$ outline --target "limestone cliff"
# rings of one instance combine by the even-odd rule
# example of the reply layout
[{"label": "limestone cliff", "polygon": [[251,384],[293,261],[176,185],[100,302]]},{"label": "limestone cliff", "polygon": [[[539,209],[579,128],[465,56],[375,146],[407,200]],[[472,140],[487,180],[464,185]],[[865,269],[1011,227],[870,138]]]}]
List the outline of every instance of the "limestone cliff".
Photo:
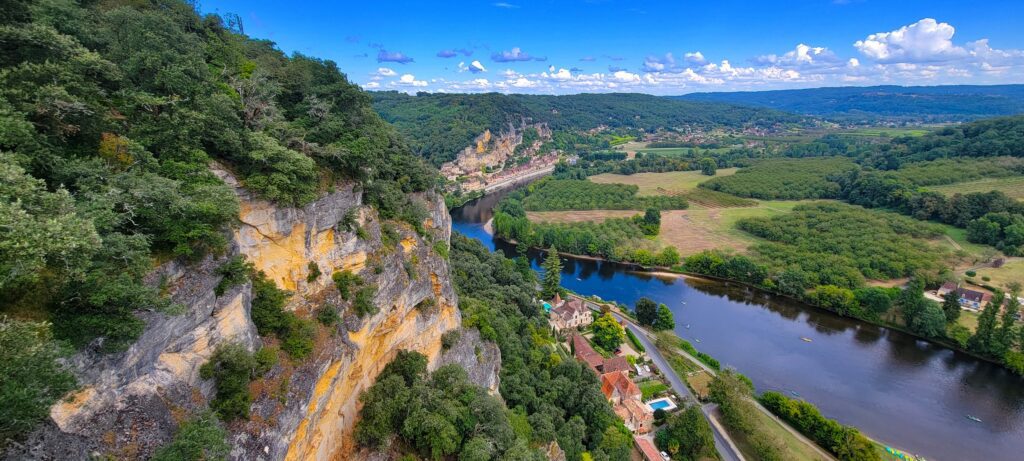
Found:
[{"label": "limestone cliff", "polygon": [[[427,193],[416,197],[428,210],[424,235],[418,235],[410,226],[395,224],[401,240],[389,248],[381,242],[381,220],[371,208],[362,206],[360,193],[345,185],[303,208],[282,207],[250,196],[225,170],[214,169],[228,183],[235,186],[243,205],[228,254],[189,264],[174,261],[159,266],[148,279],[163,289],[183,313],[146,312],[139,314],[147,323],[143,335],[126,352],[104,355],[85,350],[70,360],[82,386],[76,394],[52,407],[51,421],[6,455],[10,459],[86,459],[100,454],[120,459],[144,458],[171,438],[177,425],[191,412],[205,407],[213,391],[212,383],[199,378],[198,369],[220,344],[237,340],[253,350],[269,339],[259,337],[250,316],[251,285],[245,283],[217,297],[213,291],[220,278],[215,270],[229,257],[241,253],[280,287],[294,292],[288,307],[304,317],[323,305],[336,306],[344,321],[335,328],[319,327],[314,353],[300,363],[285,360],[249,388],[256,397],[250,421],[231,424],[232,458],[248,460],[307,459],[345,459],[352,449],[351,433],[358,411],[358,396],[399,349],[414,349],[427,355],[435,366],[441,350],[441,334],[460,325],[460,317],[447,263],[433,248],[437,241],[447,245],[450,235],[450,218],[441,198]],[[378,288],[374,301],[380,312],[360,318],[349,312],[330,279],[332,271],[349,269]],[[351,211],[355,216],[363,238],[339,224]],[[306,280],[311,261],[324,273],[314,280]]]},{"label": "limestone cliff", "polygon": [[[497,133],[486,130],[475,138],[473,144],[464,148],[454,160],[441,166],[441,173],[448,179],[454,181],[459,180],[464,191],[478,190],[494,180],[521,173],[531,169],[542,168],[557,161],[557,156],[536,157],[543,141],[551,138],[551,129],[544,123],[530,123],[525,119],[518,124],[509,123],[504,129]],[[536,129],[539,138],[523,148],[519,154],[532,159],[528,164],[505,168],[506,162],[517,154],[515,149],[523,143],[523,132],[529,128]]]}]

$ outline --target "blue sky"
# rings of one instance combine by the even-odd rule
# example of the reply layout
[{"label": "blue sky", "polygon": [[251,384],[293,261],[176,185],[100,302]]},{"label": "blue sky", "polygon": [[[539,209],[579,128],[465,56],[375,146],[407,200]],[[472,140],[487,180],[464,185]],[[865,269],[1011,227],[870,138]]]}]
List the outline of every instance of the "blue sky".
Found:
[{"label": "blue sky", "polygon": [[778,0],[744,1],[724,0],[622,1],[612,0],[419,2],[303,2],[301,6],[271,1],[204,1],[201,5],[203,12],[239,14],[248,35],[273,41],[286,53],[297,52],[335,61],[353,82],[372,90],[475,92],[486,91],[553,94],[589,92],[641,92],[657,94],[856,85],[897,84],[910,85],[1024,83],[1024,1],[878,0]]}]

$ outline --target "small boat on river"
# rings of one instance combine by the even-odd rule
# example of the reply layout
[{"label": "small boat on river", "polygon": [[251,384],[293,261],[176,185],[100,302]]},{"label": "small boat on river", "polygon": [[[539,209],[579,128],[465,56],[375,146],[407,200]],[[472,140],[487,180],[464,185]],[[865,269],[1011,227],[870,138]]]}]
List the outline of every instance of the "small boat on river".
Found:
[{"label": "small boat on river", "polygon": [[805,342],[812,342],[812,339],[807,337],[801,337],[800,339]]},{"label": "small boat on river", "polygon": [[981,423],[982,421],[981,419],[973,415],[966,415],[966,418],[971,420],[975,422]]}]

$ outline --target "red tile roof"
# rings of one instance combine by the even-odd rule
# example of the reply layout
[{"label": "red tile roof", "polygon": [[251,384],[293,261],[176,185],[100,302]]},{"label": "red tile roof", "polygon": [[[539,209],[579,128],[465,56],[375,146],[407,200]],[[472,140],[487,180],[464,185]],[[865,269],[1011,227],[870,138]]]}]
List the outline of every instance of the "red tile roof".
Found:
[{"label": "red tile roof", "polygon": [[636,445],[641,453],[647,461],[663,461],[660,453],[649,439],[639,437],[635,436],[634,439]]},{"label": "red tile roof", "polygon": [[620,398],[625,399],[635,398],[639,399],[642,394],[638,387],[628,376],[625,372],[615,372],[601,375],[602,391],[607,398],[611,399],[615,391],[618,391]]},{"label": "red tile roof", "polygon": [[603,360],[601,368],[602,373],[609,373],[621,371],[630,371],[632,368],[628,361],[623,357],[617,356]]}]

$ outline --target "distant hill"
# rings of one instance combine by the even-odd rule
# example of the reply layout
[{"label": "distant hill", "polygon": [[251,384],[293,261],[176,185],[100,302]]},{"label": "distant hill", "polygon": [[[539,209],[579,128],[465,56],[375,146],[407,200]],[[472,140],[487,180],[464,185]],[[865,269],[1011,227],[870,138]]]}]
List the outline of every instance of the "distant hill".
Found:
[{"label": "distant hill", "polygon": [[746,92],[696,93],[670,97],[676,100],[718,102],[768,108],[800,114],[837,119],[856,119],[879,118],[914,119],[922,121],[957,121],[970,120],[986,117],[1024,113],[1024,85],[998,85],[986,86],[964,85],[945,86],[916,86],[912,87],[894,86],[844,87]]},{"label": "distant hill", "polygon": [[687,126],[711,128],[719,126],[740,127],[752,125],[763,126],[801,121],[804,117],[764,108],[754,108],[716,102],[677,100],[643,94],[585,94],[556,96],[546,95],[506,95],[495,93],[473,94],[436,94],[422,93],[414,95],[392,91],[372,93],[373,106],[385,120],[395,125],[418,153],[438,165],[453,158],[459,150],[469,145],[475,137],[485,130],[500,131],[511,122],[517,124],[525,117],[535,123],[546,123],[555,131],[588,130],[603,125],[614,127],[641,128],[650,131],[660,128]]}]

